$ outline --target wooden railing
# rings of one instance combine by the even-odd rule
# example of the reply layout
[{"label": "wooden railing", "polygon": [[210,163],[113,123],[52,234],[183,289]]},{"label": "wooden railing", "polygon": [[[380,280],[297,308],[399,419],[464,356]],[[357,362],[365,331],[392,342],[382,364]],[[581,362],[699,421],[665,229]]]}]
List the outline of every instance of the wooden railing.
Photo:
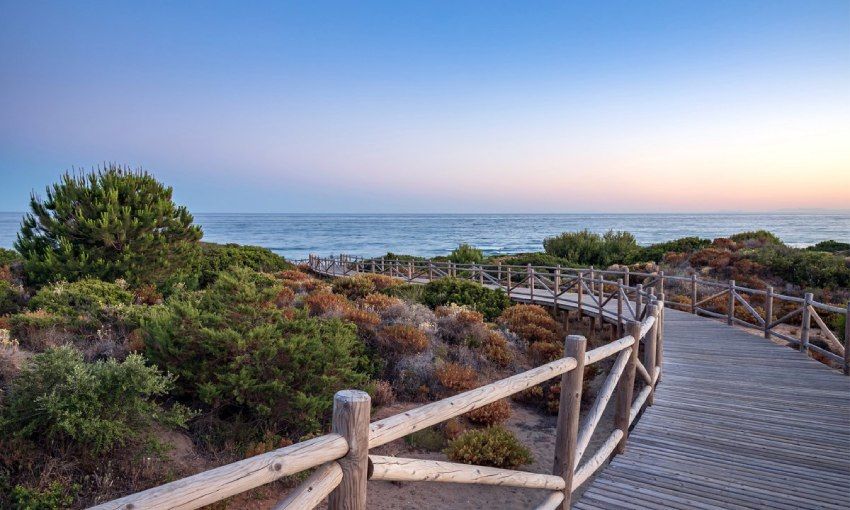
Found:
[{"label": "wooden railing", "polygon": [[[577,309],[598,320],[615,324],[624,336],[588,352],[584,336],[567,336],[563,357],[534,369],[371,423],[369,394],[354,390],[339,391],[333,400],[332,433],[208,471],[93,507],[98,510],[137,509],[196,509],[307,469],[316,468],[310,476],[275,506],[275,510],[312,508],[328,496],[330,510],[366,508],[367,480],[446,482],[531,488],[548,493],[538,509],[569,508],[573,492],[599,470],[612,454],[624,452],[630,428],[645,405],[652,405],[654,390],[662,374],[664,302],[652,290],[617,284],[617,311],[608,309],[604,291],[615,285],[601,278],[580,276],[563,278],[530,268],[520,277],[507,267],[505,274],[493,274],[480,266],[392,263],[365,262],[343,257],[338,260],[311,258],[307,263],[317,272],[338,276],[368,269],[412,281],[445,276],[475,277],[492,285],[505,285],[512,299]],[[369,455],[369,450],[510,396],[560,376],[560,397],[552,475],[439,461]],[[585,367],[611,357],[615,361],[583,423],[578,423]],[[614,429],[596,452],[587,453],[589,442],[612,398],[615,402]],[[583,307],[582,300],[568,300],[567,291],[575,287],[599,298],[594,307]],[[557,294],[554,300],[534,291],[537,285]],[[641,342],[644,356],[638,358]]]},{"label": "wooden railing", "polygon": [[[617,322],[621,334],[623,317],[636,319],[640,317],[642,293],[653,293],[665,302],[667,306],[695,314],[724,320],[730,325],[736,325],[761,331],[766,339],[776,338],[789,343],[850,375],[850,320],[845,319],[843,341],[827,324],[826,315],[850,316],[850,302],[843,307],[816,301],[810,292],[798,297],[776,293],[773,288],[755,289],[739,285],[733,280],[722,282],[698,278],[695,274],[688,276],[667,275],[662,271],[650,273],[629,271],[628,267],[618,270],[602,270],[591,268],[569,268],[557,266],[523,266],[499,264],[461,264],[443,261],[417,260],[361,259],[343,256],[330,258],[310,257],[306,263],[319,272],[345,275],[361,272],[377,273],[401,278],[409,282],[426,281],[445,276],[468,278],[488,286],[503,288],[512,298],[522,300],[524,296],[533,301],[540,292],[555,296],[551,303],[555,307],[563,304],[576,306],[580,313],[589,309],[601,309],[614,299],[619,307],[626,307],[628,314],[618,311]],[[812,343],[813,324],[820,332],[826,349]]]}]

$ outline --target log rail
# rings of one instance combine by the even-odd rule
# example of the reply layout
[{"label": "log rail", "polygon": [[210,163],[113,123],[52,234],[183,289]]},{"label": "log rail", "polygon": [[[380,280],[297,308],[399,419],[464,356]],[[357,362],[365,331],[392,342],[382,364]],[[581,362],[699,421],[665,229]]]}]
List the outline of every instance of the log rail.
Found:
[{"label": "log rail", "polygon": [[[605,281],[603,274],[570,276],[529,267],[518,273],[512,266],[493,271],[480,266],[392,261],[365,261],[348,258],[332,259],[309,258],[310,269],[326,275],[341,276],[369,270],[419,283],[446,276],[476,278],[487,285],[504,287],[515,301],[549,303],[537,288],[555,296],[554,306],[591,315],[601,328],[602,321],[613,324],[622,337],[588,352],[584,336],[567,336],[563,357],[536,368],[369,424],[370,399],[367,393],[354,390],[339,391],[334,398],[332,433],[230,464],[92,507],[97,510],[193,509],[214,503],[290,475],[315,468],[312,474],[275,506],[276,510],[313,508],[327,497],[330,510],[366,508],[367,480],[428,481],[534,488],[548,493],[538,509],[570,509],[572,493],[604,465],[608,458],[625,450],[630,429],[646,405],[652,404],[652,394],[662,375],[664,298],[652,289]],[[561,384],[559,413],[557,419],[555,459],[551,475],[447,462],[368,455],[369,450],[510,396],[559,376]],[[579,423],[579,409],[585,367],[609,358],[615,361],[584,423]],[[598,450],[585,460],[588,443],[611,399],[615,404],[614,429]],[[585,306],[566,292],[570,289],[586,292],[593,304]],[[611,311],[611,289],[616,289],[617,311]],[[639,345],[643,344],[643,361],[638,358]]]}]

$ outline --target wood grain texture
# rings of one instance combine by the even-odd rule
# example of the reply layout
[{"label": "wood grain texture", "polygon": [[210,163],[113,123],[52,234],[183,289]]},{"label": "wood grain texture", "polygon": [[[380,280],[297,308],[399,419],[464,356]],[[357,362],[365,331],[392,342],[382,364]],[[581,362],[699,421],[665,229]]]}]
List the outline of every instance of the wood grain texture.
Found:
[{"label": "wood grain texture", "polygon": [[273,510],[308,510],[314,508],[336,488],[342,480],[343,474],[342,470],[337,462],[330,462],[319,467],[301,484],[275,506]]}]

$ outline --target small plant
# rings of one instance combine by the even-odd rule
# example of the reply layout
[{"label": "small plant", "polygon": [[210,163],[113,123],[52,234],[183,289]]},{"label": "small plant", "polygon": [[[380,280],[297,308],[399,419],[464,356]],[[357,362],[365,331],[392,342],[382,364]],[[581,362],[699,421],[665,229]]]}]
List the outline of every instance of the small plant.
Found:
[{"label": "small plant", "polygon": [[759,230],[757,231],[751,231],[743,232],[730,236],[729,239],[734,242],[745,247],[750,248],[768,245],[775,245],[779,246],[784,245],[779,237],[769,231],[763,230]]},{"label": "small plant", "polygon": [[343,295],[349,299],[356,300],[364,297],[376,291],[376,287],[372,279],[365,276],[356,276],[336,278],[333,282],[332,287],[334,293]]},{"label": "small plant", "polygon": [[643,261],[649,261],[660,262],[665,259],[665,256],[670,253],[691,253],[707,247],[711,244],[710,240],[697,237],[685,237],[665,242],[653,244],[641,250],[640,257]]},{"label": "small plant", "polygon": [[498,319],[498,323],[525,341],[531,343],[539,342],[560,343],[563,336],[561,327],[544,308],[538,305],[517,304],[506,309]]},{"label": "small plant", "polygon": [[566,232],[557,236],[546,238],[543,243],[545,251],[549,255],[577,262],[579,264],[606,267],[616,263],[620,264],[632,262],[639,254],[641,249],[638,245],[633,235],[627,232],[609,231],[603,235],[593,233],[587,230],[576,232]]},{"label": "small plant", "polygon": [[378,274],[363,274],[362,277],[371,281],[377,292],[384,292],[395,287],[402,285],[402,282],[398,279],[390,276]]},{"label": "small plant", "polygon": [[372,382],[372,391],[370,391],[373,405],[378,406],[385,406],[394,404],[396,401],[396,395],[390,383],[383,380],[377,380]]},{"label": "small plant", "polygon": [[427,334],[415,326],[404,324],[395,324],[386,326],[379,331],[377,337],[377,342],[380,348],[384,351],[403,355],[407,355],[419,353],[424,351],[428,348],[429,342]]},{"label": "small plant", "polygon": [[510,302],[506,294],[500,289],[492,290],[474,282],[452,278],[443,278],[426,283],[422,302],[433,308],[450,304],[463,305],[479,312],[488,320],[494,320],[502,311],[509,306]]},{"label": "small plant", "polygon": [[366,296],[362,299],[358,303],[363,309],[377,313],[382,313],[392,307],[401,305],[404,303],[401,299],[389,296],[379,293],[374,293]]},{"label": "small plant", "polygon": [[48,487],[42,490],[34,488],[29,488],[22,485],[17,485],[10,491],[10,502],[13,508],[23,510],[58,510],[64,508],[68,508],[74,501],[74,495],[80,487],[68,488],[58,482],[52,482]]},{"label": "small plant", "polygon": [[146,365],[143,356],[131,354],[122,362],[112,360],[85,363],[80,352],[71,347],[61,347],[33,356],[14,380],[0,423],[5,433],[46,444],[62,445],[66,448],[72,448],[82,455],[98,454],[111,451],[120,446],[145,440],[145,435],[155,422],[174,426],[184,426],[191,415],[186,408],[176,406],[169,410],[163,408],[154,400],[167,394],[173,386],[174,376],[161,373],[158,368]]},{"label": "small plant", "polygon": [[490,330],[486,336],[481,349],[482,354],[488,359],[500,367],[507,367],[514,359],[514,354],[505,338],[500,332]]},{"label": "small plant", "polygon": [[468,244],[464,243],[459,245],[456,249],[452,251],[448,258],[452,262],[461,264],[480,263],[484,260],[484,256],[482,251]]},{"label": "small plant", "polygon": [[271,273],[289,269],[293,266],[282,257],[265,248],[254,246],[231,244],[202,243],[201,255],[198,272],[198,282],[201,287],[205,287],[213,283],[221,271],[237,266],[244,267],[257,271]]},{"label": "small plant", "polygon": [[21,290],[13,285],[8,281],[0,279],[0,316],[10,314],[17,313],[21,308],[24,301]]},{"label": "small plant", "polygon": [[445,453],[450,460],[467,464],[490,466],[502,468],[514,468],[531,463],[533,459],[530,451],[508,430],[500,426],[492,426],[484,429],[466,431],[454,440],[450,441]]},{"label": "small plant", "polygon": [[341,295],[328,292],[318,292],[308,295],[304,300],[304,304],[311,315],[324,316],[328,315],[337,316],[342,316],[353,308],[353,304]]},{"label": "small plant", "polygon": [[482,425],[493,425],[501,423],[507,420],[511,414],[511,410],[509,402],[503,399],[484,406],[467,413],[467,417],[474,423]]},{"label": "small plant", "polygon": [[476,349],[482,345],[490,331],[484,323],[482,314],[468,308],[455,305],[437,307],[435,311],[437,318],[437,324],[441,339],[452,345],[463,344]]},{"label": "small plant", "polygon": [[343,318],[348,321],[353,323],[358,327],[358,331],[363,332],[371,331],[381,323],[381,319],[380,316],[370,311],[353,308],[351,308],[344,313]]},{"label": "small plant", "polygon": [[449,390],[458,391],[466,391],[476,387],[478,378],[476,371],[473,367],[458,364],[458,363],[449,362],[443,364],[436,369],[435,374],[438,380],[442,386]]},{"label": "small plant", "polygon": [[105,308],[132,304],[134,296],[117,284],[94,279],[84,279],[71,283],[57,283],[40,289],[30,301],[28,306],[33,310],[43,310],[63,317],[72,318],[83,316],[90,318],[98,318]]}]

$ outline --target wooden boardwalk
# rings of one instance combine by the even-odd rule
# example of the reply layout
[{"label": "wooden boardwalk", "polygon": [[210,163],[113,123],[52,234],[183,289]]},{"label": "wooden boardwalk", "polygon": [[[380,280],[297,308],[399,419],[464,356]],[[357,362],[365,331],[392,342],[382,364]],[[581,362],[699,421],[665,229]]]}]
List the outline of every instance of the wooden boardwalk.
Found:
[{"label": "wooden boardwalk", "polygon": [[626,452],[615,458],[590,484],[574,507],[578,509],[712,509],[757,508],[798,509],[850,509],[850,379],[801,353],[716,321],[669,309],[665,313],[665,352],[662,381],[658,386],[654,405],[646,410],[630,434]]},{"label": "wooden boardwalk", "polygon": [[[592,481],[572,507],[578,509],[850,509],[850,378],[795,350],[715,320],[667,308],[665,315],[663,378],[657,389],[654,405],[646,409],[630,433],[625,453],[616,456]],[[552,304],[552,294],[544,289],[538,289],[532,301],[528,289],[518,288],[510,296],[516,301]],[[575,308],[576,294],[569,294],[559,306]],[[585,313],[594,314],[593,302],[585,295]],[[610,303],[603,312],[609,320],[616,316]],[[413,278],[412,283],[427,283],[427,278]]]}]

